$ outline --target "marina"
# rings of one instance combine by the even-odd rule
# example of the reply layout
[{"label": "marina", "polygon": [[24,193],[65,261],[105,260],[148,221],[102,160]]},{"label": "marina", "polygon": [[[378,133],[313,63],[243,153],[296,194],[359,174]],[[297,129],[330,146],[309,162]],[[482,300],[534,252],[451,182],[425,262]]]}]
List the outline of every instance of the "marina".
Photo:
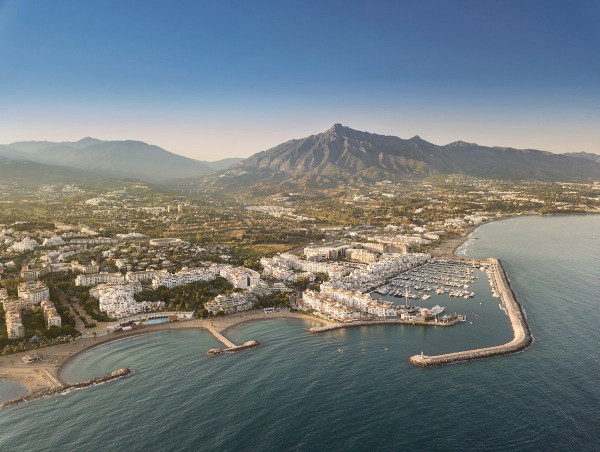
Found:
[{"label": "marina", "polygon": [[506,344],[490,347],[438,355],[429,356],[423,354],[411,356],[409,360],[412,364],[422,367],[428,367],[501,355],[518,352],[528,347],[532,342],[532,337],[524,314],[511,288],[507,277],[499,260],[494,258],[487,259],[488,266],[487,270],[493,290],[493,294],[501,299],[500,307],[509,317],[514,336],[512,340]]}]

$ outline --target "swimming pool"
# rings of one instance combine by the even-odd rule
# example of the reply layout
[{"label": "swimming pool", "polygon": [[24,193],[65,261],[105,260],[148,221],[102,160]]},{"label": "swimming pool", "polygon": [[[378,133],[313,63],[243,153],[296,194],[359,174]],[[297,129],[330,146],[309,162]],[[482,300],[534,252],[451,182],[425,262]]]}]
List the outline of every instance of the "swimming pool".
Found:
[{"label": "swimming pool", "polygon": [[145,325],[150,325],[155,324],[168,322],[168,318],[154,318],[156,319],[151,319],[144,322],[142,323]]}]

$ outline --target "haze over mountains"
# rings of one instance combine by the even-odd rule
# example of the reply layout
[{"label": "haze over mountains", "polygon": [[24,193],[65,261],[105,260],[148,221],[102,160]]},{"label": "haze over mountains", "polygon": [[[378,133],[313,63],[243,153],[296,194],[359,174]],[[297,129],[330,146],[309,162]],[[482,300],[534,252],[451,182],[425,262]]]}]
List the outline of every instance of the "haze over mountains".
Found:
[{"label": "haze over mountains", "polygon": [[[64,167],[74,168],[105,177],[130,178],[159,183],[171,179],[195,176],[227,168],[240,159],[226,159],[215,162],[206,162],[193,159],[169,152],[159,147],[138,141],[104,141],[87,137],[75,142],[64,142],[58,143],[42,141],[20,142],[0,146],[0,156],[12,161],[27,162]],[[18,166],[24,170],[24,166],[12,163],[8,166]],[[25,166],[31,170],[37,169],[31,164]],[[52,168],[45,167],[45,172],[52,172]],[[65,169],[58,172],[65,173]]]},{"label": "haze over mountains", "polygon": [[463,174],[481,177],[515,180],[526,179],[561,181],[600,179],[600,155],[584,153],[556,154],[537,150],[482,146],[460,141],[441,146],[428,142],[417,136],[407,139],[359,131],[335,123],[331,128],[321,133],[304,138],[291,140],[245,159],[226,159],[215,162],[200,161],[172,153],[162,148],[138,141],[104,141],[87,137],[75,142],[50,142],[42,141],[20,142],[0,146],[0,177],[3,181],[35,179],[41,183],[58,182],[76,182],[77,178],[90,179],[106,177],[135,179],[157,183],[208,184],[212,186],[238,188],[269,184],[284,184],[287,188],[329,185],[361,180],[369,181],[438,174]]}]

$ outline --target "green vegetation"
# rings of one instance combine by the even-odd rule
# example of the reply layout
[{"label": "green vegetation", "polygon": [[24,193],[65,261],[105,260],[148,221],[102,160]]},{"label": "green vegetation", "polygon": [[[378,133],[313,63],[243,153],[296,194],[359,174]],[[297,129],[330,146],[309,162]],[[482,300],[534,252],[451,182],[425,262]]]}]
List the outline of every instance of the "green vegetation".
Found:
[{"label": "green vegetation", "polygon": [[208,311],[204,308],[204,304],[219,294],[228,294],[233,292],[233,286],[222,277],[219,277],[214,280],[206,282],[200,281],[183,286],[170,289],[164,287],[160,287],[155,290],[145,290],[136,295],[136,301],[165,301],[166,309],[170,311],[195,311],[196,315],[200,317],[208,317]]},{"label": "green vegetation", "polygon": [[261,309],[269,307],[276,307],[285,306],[289,305],[289,294],[282,292],[273,293],[257,297],[255,304],[255,308]]}]

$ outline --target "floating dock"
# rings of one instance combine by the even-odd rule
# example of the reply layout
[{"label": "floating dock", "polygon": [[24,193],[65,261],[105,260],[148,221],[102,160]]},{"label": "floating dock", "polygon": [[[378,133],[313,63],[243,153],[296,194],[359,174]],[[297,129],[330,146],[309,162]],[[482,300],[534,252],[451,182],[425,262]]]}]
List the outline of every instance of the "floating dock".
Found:
[{"label": "floating dock", "polygon": [[494,285],[501,299],[511,323],[514,336],[512,340],[506,344],[484,348],[431,356],[421,354],[410,357],[409,362],[417,366],[427,367],[472,360],[513,353],[518,352],[528,347],[532,341],[532,337],[525,317],[521,307],[517,301],[508,281],[508,279],[499,260],[491,257],[487,261],[491,267]]}]

